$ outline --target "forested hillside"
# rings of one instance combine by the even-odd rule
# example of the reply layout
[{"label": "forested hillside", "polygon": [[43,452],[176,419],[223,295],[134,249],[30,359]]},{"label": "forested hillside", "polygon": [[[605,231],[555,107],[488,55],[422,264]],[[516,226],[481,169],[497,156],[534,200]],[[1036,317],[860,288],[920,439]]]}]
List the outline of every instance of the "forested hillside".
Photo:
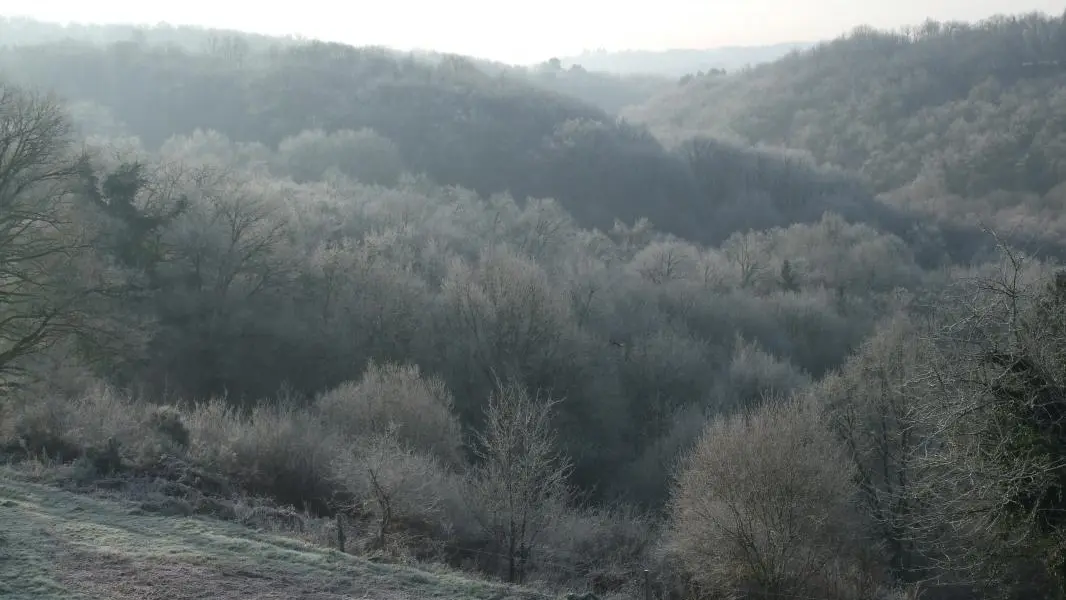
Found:
[{"label": "forested hillside", "polygon": [[[616,219],[629,223],[648,217],[657,228],[695,241],[719,243],[735,231],[816,222],[827,208],[854,222],[869,222],[908,237],[915,223],[879,206],[852,177],[831,169],[821,169],[799,156],[697,140],[676,151],[667,151],[641,127],[630,125],[572,97],[545,91],[529,82],[552,74],[486,74],[468,59],[447,55],[431,61],[380,49],[309,43],[252,51],[248,44],[220,43],[212,51],[186,51],[179,46],[127,41],[104,44],[70,41],[11,47],[0,53],[0,71],[21,84],[49,89],[73,104],[74,117],[92,133],[135,136],[147,149],[157,148],[172,136],[212,129],[230,140],[279,150],[296,163],[316,152],[330,156],[312,172],[293,171],[298,182],[337,166],[366,183],[393,183],[400,172],[425,173],[440,185],[459,185],[484,195],[507,192],[521,203],[528,197],[556,199],[584,227],[611,228]],[[374,173],[362,162],[355,173],[348,157],[376,154]]]},{"label": "forested hillside", "polygon": [[1048,241],[1062,238],[1066,224],[1058,207],[1066,201],[1061,184],[1066,178],[1066,24],[1061,18],[1037,14],[994,18],[977,24],[931,22],[891,33],[862,28],[836,40],[735,75],[697,77],[624,114],[648,125],[664,140],[685,139],[697,132],[752,143],[801,149],[810,153],[818,163],[835,165],[860,175],[878,192],[891,192],[889,202],[947,222],[968,214],[1005,229],[1020,227]]},{"label": "forested hillside", "polygon": [[[0,449],[23,475],[85,491],[130,495],[148,510],[249,522],[256,513],[333,523],[334,544],[379,560],[435,563],[556,593],[581,588],[623,599],[651,591],[657,599],[822,598],[829,600],[1066,597],[1065,503],[1066,282],[1053,253],[1033,254],[1055,229],[1058,130],[988,103],[981,136],[1021,143],[1011,118],[1034,127],[1030,168],[988,155],[971,170],[948,166],[953,151],[978,152],[966,138],[932,137],[929,151],[911,149],[908,115],[937,114],[980,75],[929,76],[923,103],[890,110],[858,112],[866,95],[833,96],[881,80],[873,66],[912,57],[938,47],[955,67],[1010,63],[1027,51],[966,54],[984,43],[1060,40],[1057,20],[1030,17],[969,26],[929,26],[907,39],[867,31],[742,74],[698,78],[641,110],[722,96],[729,123],[678,112],[654,125],[681,135],[667,148],[647,130],[504,69],[490,73],[462,56],[417,57],[383,49],[234,37],[203,48],[138,40],[57,40],[44,34],[0,49]],[[1035,110],[1052,111],[1059,75],[1016,73],[1001,88]],[[848,135],[877,125],[879,145],[863,146]],[[883,156],[923,155],[913,175]],[[979,110],[957,130],[976,137]],[[787,104],[807,121],[799,136]],[[951,188],[955,176],[988,186]],[[20,548],[41,536],[23,527]],[[1043,85],[1044,97],[1019,93]]]}]

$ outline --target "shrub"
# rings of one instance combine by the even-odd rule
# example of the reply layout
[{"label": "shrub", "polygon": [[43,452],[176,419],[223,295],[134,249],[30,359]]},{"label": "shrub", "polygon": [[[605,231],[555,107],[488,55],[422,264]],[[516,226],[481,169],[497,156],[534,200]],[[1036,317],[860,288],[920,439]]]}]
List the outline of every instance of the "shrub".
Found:
[{"label": "shrub", "polygon": [[325,430],[316,415],[272,402],[261,403],[244,417],[218,399],[197,407],[189,417],[188,422],[192,441],[189,453],[192,460],[231,479],[247,492],[269,496],[280,502],[307,509],[319,514],[333,513],[332,502],[339,491],[331,466],[335,456],[346,447],[338,437]]},{"label": "shrub", "polygon": [[190,433],[179,410],[172,406],[165,405],[156,407],[149,411],[148,422],[151,429],[163,436],[169,442],[183,449],[188,447],[190,440]]},{"label": "shrub", "polygon": [[341,452],[335,457],[333,465],[339,485],[345,489],[352,502],[352,512],[366,514],[373,520],[373,545],[383,549],[396,534],[415,535],[418,552],[425,553],[435,540],[454,542],[456,538],[467,538],[475,526],[463,498],[462,479],[447,469],[435,456],[416,451],[399,440],[393,428],[381,434],[375,434],[358,442],[346,452]]},{"label": "shrub", "polygon": [[420,452],[434,455],[452,466],[461,465],[461,429],[457,418],[452,411],[452,397],[441,379],[434,377],[424,377],[416,365],[377,364],[371,361],[359,382],[347,382],[320,396],[317,406],[325,422],[341,434],[352,439],[383,433],[391,427],[396,427],[395,436],[398,441]]},{"label": "shrub", "polygon": [[[587,585],[597,594],[623,592],[638,582],[635,577],[645,566],[653,543],[656,537],[652,520],[630,508],[598,507],[596,508],[564,510],[558,521],[545,531],[542,538],[546,556],[550,563],[571,565],[581,576],[581,583]],[[561,583],[575,583],[566,580],[573,579],[574,574],[534,563],[534,569],[539,579]]]},{"label": "shrub", "polygon": [[83,453],[89,454],[105,473],[122,467],[149,468],[156,464],[164,452],[160,437],[146,431],[147,407],[110,387],[96,386],[70,402],[73,418],[68,434],[80,447]]},{"label": "shrub", "polygon": [[22,399],[10,405],[6,411],[0,435],[9,449],[20,448],[30,454],[41,455],[67,462],[84,456],[102,472],[110,472],[124,468],[148,469],[154,467],[164,454],[182,452],[172,437],[180,435],[180,429],[170,431],[182,424],[180,414],[171,407],[149,411],[147,407],[106,386],[94,385],[76,397],[65,397],[59,394],[51,394],[40,398]]},{"label": "shrub", "polygon": [[683,463],[673,503],[673,525],[670,538],[688,571],[706,593],[724,595],[741,591],[755,595],[817,595],[824,598],[842,597],[863,579],[853,559],[855,548],[846,547],[861,529],[851,502],[852,468],[821,421],[816,403],[808,397],[769,403],[755,413],[717,419],[709,425],[699,443]]},{"label": "shrub", "polygon": [[70,434],[74,415],[69,403],[66,399],[53,396],[47,396],[33,401],[17,400],[5,405],[0,423],[0,434],[8,451],[21,450],[30,455],[41,455],[64,462],[77,458],[82,451]]}]

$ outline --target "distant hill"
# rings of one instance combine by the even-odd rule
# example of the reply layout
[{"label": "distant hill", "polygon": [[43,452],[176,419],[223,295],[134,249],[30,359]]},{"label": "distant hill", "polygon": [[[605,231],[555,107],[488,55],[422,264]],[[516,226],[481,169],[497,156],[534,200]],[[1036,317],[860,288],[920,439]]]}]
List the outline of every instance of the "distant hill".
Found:
[{"label": "distant hill", "polygon": [[[226,54],[237,57],[252,52],[268,52],[310,44],[312,40],[294,36],[270,36],[237,31],[162,23],[152,26],[125,24],[86,24],[72,23],[63,25],[24,18],[9,18],[0,16],[0,47],[77,42],[103,46],[118,43],[133,43],[159,47],[179,48],[186,53]],[[563,70],[521,66],[430,51],[404,52],[383,48],[378,49],[398,59],[411,58],[433,64],[458,58],[472,62],[479,69],[490,75],[503,75],[525,80],[532,85],[579,99],[614,114],[629,106],[643,103],[676,81],[673,77],[643,75],[623,76],[617,74],[591,71],[578,67]]]},{"label": "distant hill", "polygon": [[172,136],[210,128],[238,142],[259,142],[271,148],[305,130],[371,129],[395,143],[406,169],[428,175],[439,183],[465,187],[486,194],[509,191],[517,197],[553,197],[560,201],[583,223],[610,227],[616,217],[629,221],[646,215],[667,228],[680,210],[695,211],[698,198],[686,190],[691,187],[683,165],[641,128],[628,125],[590,104],[537,87],[520,78],[486,74],[465,58],[450,56],[435,64],[383,50],[317,42],[264,52],[188,52],[176,47],[125,41],[108,45],[64,42],[43,45],[19,46],[0,52],[0,71],[18,83],[53,90],[64,98],[102,108],[152,149]]},{"label": "distant hill", "polygon": [[1023,231],[1046,240],[1061,240],[1066,233],[1066,77],[1066,20],[1044,14],[995,17],[976,24],[927,22],[920,26],[891,32],[860,28],[845,36],[748,71],[727,75],[695,77],[662,93],[644,105],[622,111],[625,117],[648,125],[659,138],[673,144],[697,134],[729,139],[738,143],[788,147],[810,153],[818,163],[835,165],[862,177],[886,201],[941,221],[953,220]]},{"label": "distant hill", "polygon": [[[170,42],[159,41],[177,34],[164,27],[147,29],[127,40],[101,43],[50,36],[61,41],[0,48],[0,75],[20,84],[51,90],[75,104],[82,115],[139,138],[149,148],[158,147],[173,136],[212,129],[237,142],[260,143],[271,149],[306,132],[316,140],[325,132],[371,130],[394,146],[398,169],[425,174],[438,184],[463,186],[485,195],[508,192],[521,201],[529,197],[557,199],[581,226],[609,229],[616,223],[648,218],[659,229],[697,242],[717,244],[734,232],[816,221],[829,209],[854,222],[864,222],[913,240],[915,218],[876,201],[858,178],[842,169],[818,167],[810,152],[786,153],[701,136],[701,128],[679,130],[679,146],[667,149],[645,129],[575,96],[604,96],[607,81],[625,87],[632,78],[586,73],[553,63],[522,69],[452,55],[403,53],[387,49],[287,40],[272,45],[269,37],[246,43],[239,33],[189,29]],[[958,259],[972,254],[974,232],[960,231],[949,244]],[[585,85],[582,94],[552,91]],[[86,26],[81,37],[94,39],[95,30]]]},{"label": "distant hill", "polygon": [[272,47],[283,47],[306,43],[304,39],[293,36],[272,36],[228,30],[162,23],[152,26],[129,24],[87,24],[77,23],[59,24],[21,17],[5,17],[0,14],[0,47],[16,45],[41,44],[70,41],[106,44],[127,41],[133,41],[161,45],[174,45],[188,51],[203,51],[227,44],[250,50],[262,50]]},{"label": "distant hill", "polygon": [[928,22],[920,27],[894,32],[860,28],[848,35],[751,70],[724,77],[699,77],[665,92],[625,115],[648,125],[664,138],[685,138],[696,133],[740,139],[745,142],[787,146],[811,152],[815,159],[861,173],[881,192],[912,182],[922,170],[943,169],[953,191],[974,195],[996,189],[1046,191],[1066,178],[1066,93],[1066,23],[1060,18],[1032,14],[1014,17],[997,17],[977,24]]},{"label": "distant hill", "polygon": [[809,48],[815,44],[807,42],[791,42],[764,46],[733,46],[703,49],[674,49],[663,51],[630,50],[626,51],[587,51],[579,55],[559,57],[564,67],[579,65],[585,69],[625,75],[655,75],[676,78],[702,71],[721,69],[731,71],[776,60],[794,51]]},{"label": "distant hill", "polygon": [[[535,86],[578,99],[598,107],[611,114],[616,114],[628,107],[642,104],[676,83],[676,78],[658,75],[631,74],[627,75],[587,69],[579,65],[562,66],[561,61],[549,61],[533,66],[521,66],[486,60],[463,57],[485,73],[522,79]],[[415,51],[413,56],[436,64],[453,55],[426,51]]]},{"label": "distant hill", "polygon": [[629,107],[645,103],[660,92],[674,85],[675,80],[655,75],[622,75],[606,72],[587,70],[578,65],[573,65],[568,68],[563,68],[546,63],[540,66],[529,68],[513,68],[509,72],[512,76],[523,77],[534,85],[590,103],[612,114],[617,114]]},{"label": "distant hill", "polygon": [[465,187],[486,195],[508,191],[521,201],[528,197],[555,198],[585,227],[611,228],[617,218],[627,223],[646,216],[661,230],[700,242],[717,243],[734,231],[816,221],[830,208],[852,220],[886,223],[868,195],[848,174],[821,170],[800,157],[700,141],[685,150],[668,151],[643,128],[623,121],[603,109],[552,89],[614,79],[610,76],[592,76],[552,65],[525,71],[481,65],[463,57],[443,54],[432,60],[379,48],[362,48],[318,42],[271,46],[258,51],[233,39],[192,51],[177,44],[153,44],[151,29],[142,38],[105,44],[74,41],[12,46],[0,52],[0,72],[18,83],[53,90],[98,120],[111,121],[153,149],[175,135],[211,128],[237,142],[256,142],[272,148],[304,131],[372,130],[393,144],[405,170],[425,174],[438,183]]}]

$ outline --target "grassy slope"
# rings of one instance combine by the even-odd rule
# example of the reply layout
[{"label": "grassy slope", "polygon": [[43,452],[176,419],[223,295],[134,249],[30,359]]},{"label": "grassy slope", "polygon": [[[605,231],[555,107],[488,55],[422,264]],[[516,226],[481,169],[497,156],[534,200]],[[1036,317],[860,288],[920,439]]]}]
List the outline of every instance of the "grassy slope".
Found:
[{"label": "grassy slope", "polygon": [[531,593],[448,574],[431,573],[404,566],[377,564],[334,551],[322,549],[288,538],[258,532],[240,525],[204,519],[145,515],[130,504],[103,500],[25,481],[7,469],[0,472],[0,597],[9,599],[138,598],[267,598],[332,599],[353,598],[396,599],[409,598],[476,599],[533,598]]}]

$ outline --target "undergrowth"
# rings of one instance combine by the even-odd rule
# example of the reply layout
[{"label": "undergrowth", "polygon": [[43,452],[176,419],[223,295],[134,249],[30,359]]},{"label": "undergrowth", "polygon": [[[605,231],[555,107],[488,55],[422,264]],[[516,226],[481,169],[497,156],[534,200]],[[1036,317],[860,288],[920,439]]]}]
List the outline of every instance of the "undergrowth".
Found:
[{"label": "undergrowth", "polygon": [[[445,411],[413,410],[393,394],[406,391],[416,396],[416,406],[429,407],[439,398],[441,408],[449,408],[450,398],[433,383],[420,385],[416,370],[375,369],[369,382],[350,384],[324,396],[324,411],[315,402],[303,407],[273,399],[241,412],[221,398],[196,404],[158,405],[98,384],[74,396],[40,392],[7,398],[0,415],[0,447],[19,470],[38,481],[75,491],[131,501],[140,513],[179,517],[208,516],[294,537],[318,545],[389,562],[448,565],[490,577],[500,575],[502,562],[481,526],[477,503],[469,502],[469,474],[456,452],[461,442]],[[633,588],[653,539],[654,523],[634,512],[570,508],[546,534],[529,580],[544,588],[593,590],[601,594],[627,594]],[[351,425],[369,405],[375,422],[385,429]],[[401,416],[418,414],[417,431],[405,434]],[[387,494],[389,517],[383,519],[381,494]],[[387,402],[372,397],[376,389],[390,395]],[[443,425],[436,431],[427,417]],[[391,375],[400,382],[382,381]]]}]

